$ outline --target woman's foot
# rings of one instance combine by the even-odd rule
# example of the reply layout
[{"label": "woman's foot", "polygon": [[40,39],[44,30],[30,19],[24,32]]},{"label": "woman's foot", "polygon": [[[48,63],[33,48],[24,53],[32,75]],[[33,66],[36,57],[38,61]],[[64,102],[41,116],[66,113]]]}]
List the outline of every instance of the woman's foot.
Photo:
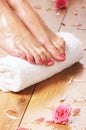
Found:
[{"label": "woman's foot", "polygon": [[12,11],[10,7],[6,1],[4,0],[0,0],[0,47],[2,48],[10,54],[10,55],[17,56],[25,60],[28,60],[30,63],[35,64],[33,63],[40,64],[50,65],[54,64],[54,60],[53,59],[45,48],[33,37],[32,33],[28,30],[27,29],[23,23],[21,21],[15,14],[14,11]]},{"label": "woman's foot", "polygon": [[43,44],[43,45],[55,60],[62,61],[64,61],[66,57],[65,54],[65,43],[63,39],[55,34],[48,28],[44,22],[36,12],[35,12],[27,1],[28,0],[7,0],[10,5],[12,8],[20,18],[25,25],[32,33],[39,42]]}]

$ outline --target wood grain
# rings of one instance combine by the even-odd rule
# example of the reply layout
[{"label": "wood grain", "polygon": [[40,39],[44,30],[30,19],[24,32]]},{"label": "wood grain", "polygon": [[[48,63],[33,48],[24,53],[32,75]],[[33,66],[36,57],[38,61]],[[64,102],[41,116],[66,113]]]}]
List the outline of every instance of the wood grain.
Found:
[{"label": "wood grain", "polygon": [[[0,125],[0,130],[16,130],[18,126],[20,126],[26,128],[31,128],[31,130],[86,130],[86,77],[86,51],[84,51],[84,57],[80,63],[78,63],[56,75],[51,78],[37,84],[18,93],[6,93],[0,92],[0,120],[1,118]],[[33,7],[38,4],[42,6],[41,10],[36,10],[54,32],[58,31],[62,31],[71,32],[81,39],[84,48],[86,48],[86,32],[85,30],[81,30],[76,26],[72,26],[80,24],[84,25],[79,27],[82,28],[86,28],[86,6],[84,9],[83,6],[86,5],[86,0],[69,0],[69,5],[66,11],[65,9],[64,9],[60,11],[58,16],[56,16],[56,12],[51,10],[47,11],[48,8],[54,8],[54,3],[51,2],[53,1],[47,0],[29,0],[31,3]],[[41,117],[45,117],[46,120],[50,120],[52,115],[52,111],[50,110],[51,106],[57,107],[60,103],[61,104],[60,100],[64,95],[66,98],[64,102],[62,103],[66,104],[70,104],[72,108],[80,108],[80,115],[76,116],[72,118],[72,123],[69,123],[71,124],[67,126],[61,125],[54,125],[48,126],[47,127],[45,123],[39,125],[34,123],[34,120]],[[11,119],[6,116],[5,111],[9,109],[14,110],[18,113],[17,115],[17,119],[15,120]],[[0,52],[1,52],[0,56],[3,56],[3,52],[1,50]],[[68,83],[72,78],[72,80],[69,85]],[[65,26],[64,26],[60,23],[65,23]]]}]

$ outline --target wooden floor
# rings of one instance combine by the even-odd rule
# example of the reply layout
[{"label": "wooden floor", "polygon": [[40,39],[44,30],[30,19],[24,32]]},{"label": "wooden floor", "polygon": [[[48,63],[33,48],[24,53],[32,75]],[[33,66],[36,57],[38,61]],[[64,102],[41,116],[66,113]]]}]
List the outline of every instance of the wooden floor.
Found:
[{"label": "wooden floor", "polygon": [[[18,127],[22,127],[27,128],[31,130],[86,130],[86,51],[84,51],[84,57],[80,63],[78,63],[58,74],[49,79],[42,82],[38,84],[32,86],[18,93],[14,93],[10,92],[11,93],[5,93],[1,91],[0,92],[0,130],[17,130]],[[49,26],[54,32],[58,31],[62,31],[71,32],[75,34],[82,41],[84,49],[86,50],[86,0],[69,0],[69,6],[66,11],[65,9],[60,11],[59,11],[56,16],[56,11],[48,8],[52,8],[54,9],[54,3],[50,0],[29,0],[34,8],[35,5],[40,5],[43,7],[40,9],[36,9],[36,10],[44,19]],[[71,121],[68,126],[60,125],[54,125],[46,126],[45,123],[41,124],[37,124],[33,123],[34,120],[40,117],[44,117],[48,120],[50,119],[48,119],[51,115],[51,110],[47,108],[51,106],[57,106],[60,104],[60,100],[63,96],[65,97],[64,104],[66,103],[70,104],[72,108],[80,108],[80,114],[73,117],[72,117]],[[7,116],[6,113],[9,110],[13,110],[15,117],[16,115],[16,119],[13,119]],[[1,50],[1,55],[3,55],[2,51]],[[82,24],[81,26],[79,25]],[[70,80],[70,85],[69,83]]]}]

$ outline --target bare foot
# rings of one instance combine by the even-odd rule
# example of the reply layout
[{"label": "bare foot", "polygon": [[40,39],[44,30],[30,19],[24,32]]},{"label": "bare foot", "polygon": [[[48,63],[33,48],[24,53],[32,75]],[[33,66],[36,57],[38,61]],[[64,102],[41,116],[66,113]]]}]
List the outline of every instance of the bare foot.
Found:
[{"label": "bare foot", "polygon": [[42,43],[43,45],[48,51],[54,59],[60,61],[64,61],[66,57],[65,54],[65,43],[63,39],[61,37],[57,36],[56,35],[56,34],[51,31],[40,17],[33,9],[30,5],[27,0],[7,0],[10,5],[16,13],[27,27],[29,30],[30,28],[30,30],[38,41]]},{"label": "bare foot", "polygon": [[47,50],[43,47],[43,45],[41,44],[34,38],[32,34],[25,26],[15,13],[11,9],[7,2],[3,0],[0,0],[0,47],[4,49],[6,51],[11,55],[21,57],[23,59],[28,60],[30,63],[35,64],[33,63],[40,64],[50,65],[54,64],[54,61],[52,57],[51,59],[51,57]]}]

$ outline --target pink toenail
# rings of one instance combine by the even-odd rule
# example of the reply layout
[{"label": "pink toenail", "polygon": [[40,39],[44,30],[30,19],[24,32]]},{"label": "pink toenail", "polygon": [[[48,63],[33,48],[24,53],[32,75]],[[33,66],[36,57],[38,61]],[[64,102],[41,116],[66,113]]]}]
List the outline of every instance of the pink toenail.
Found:
[{"label": "pink toenail", "polygon": [[63,54],[59,55],[63,58],[65,58],[65,54]]},{"label": "pink toenail", "polygon": [[37,63],[42,64],[42,61],[40,60],[37,61],[39,62]]},{"label": "pink toenail", "polygon": [[46,61],[43,61],[42,64],[46,64]]},{"label": "pink toenail", "polygon": [[47,61],[48,65],[52,65],[54,63],[54,59],[48,59]]}]

